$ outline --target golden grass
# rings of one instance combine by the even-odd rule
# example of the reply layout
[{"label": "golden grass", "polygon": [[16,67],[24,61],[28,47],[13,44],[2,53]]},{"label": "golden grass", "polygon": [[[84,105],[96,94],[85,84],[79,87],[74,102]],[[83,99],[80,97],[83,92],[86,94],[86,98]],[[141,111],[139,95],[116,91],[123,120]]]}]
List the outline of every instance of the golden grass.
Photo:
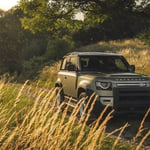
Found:
[{"label": "golden grass", "polygon": [[150,131],[148,131],[144,137],[142,139],[138,145],[137,144],[136,150],[139,150],[142,146],[142,145],[146,139],[150,136]]},{"label": "golden grass", "polygon": [[145,114],[142,120],[137,133],[133,140],[135,141],[137,138],[141,136],[143,131],[144,131],[144,123],[146,119],[150,113],[150,107]]},{"label": "golden grass", "polygon": [[108,42],[104,41],[99,42],[95,44],[85,46],[80,48],[79,51],[93,51],[104,52],[108,52],[119,53],[126,57],[130,64],[135,64],[136,68],[136,72],[139,73],[143,74],[150,75],[150,68],[149,70],[150,62],[150,46],[146,45],[141,41],[137,39],[129,39],[125,40],[109,41]]},{"label": "golden grass", "polygon": [[118,52],[127,58],[127,59],[130,64],[135,64],[136,68],[136,72],[138,73],[150,75],[150,68],[149,70],[150,62],[150,51],[149,49],[141,50],[139,51],[135,49],[128,48],[126,49],[121,50]]},{"label": "golden grass", "polygon": [[112,150],[115,150],[116,145],[118,142],[122,134],[126,127],[127,128],[128,127],[128,123],[126,123],[121,129],[121,130],[114,143],[112,147]]},{"label": "golden grass", "polygon": [[[14,101],[11,110],[13,111],[8,111],[6,107],[1,102],[0,109],[0,149],[47,149],[88,149],[92,150],[97,149],[116,149],[123,146],[119,145],[121,136],[128,124],[126,124],[117,131],[120,131],[119,135],[115,139],[110,136],[113,134],[106,134],[106,130],[108,121],[112,118],[112,110],[105,118],[104,115],[109,106],[107,106],[96,120],[90,125],[92,126],[87,126],[87,122],[91,113],[93,107],[96,100],[96,97],[93,101],[90,108],[88,109],[87,114],[84,121],[81,122],[77,117],[78,115],[80,105],[83,99],[80,100],[77,105],[73,110],[69,116],[67,113],[70,107],[68,106],[65,107],[63,113],[61,110],[64,104],[62,103],[58,110],[56,104],[55,89],[49,90],[49,92],[36,88],[35,95],[34,99],[29,100],[34,101],[33,105],[28,108],[28,104],[18,111],[17,108],[23,100],[24,96],[30,97],[29,92],[29,86],[26,81],[24,85],[18,91]],[[149,130],[138,144],[136,148],[138,150],[149,135]],[[1,88],[0,93],[4,94],[5,92],[4,90],[9,91],[3,87],[7,87],[8,85],[2,82],[0,83],[4,86],[0,85]],[[147,112],[140,125],[139,130],[143,129],[143,124],[145,119],[149,112]],[[135,147],[126,143],[121,144],[127,145],[126,149],[134,149]],[[9,114],[9,118],[5,117],[11,112],[14,113]],[[110,139],[111,137],[111,142],[107,143]],[[13,126],[9,125],[13,124]],[[5,124],[2,123],[5,122]]]}]

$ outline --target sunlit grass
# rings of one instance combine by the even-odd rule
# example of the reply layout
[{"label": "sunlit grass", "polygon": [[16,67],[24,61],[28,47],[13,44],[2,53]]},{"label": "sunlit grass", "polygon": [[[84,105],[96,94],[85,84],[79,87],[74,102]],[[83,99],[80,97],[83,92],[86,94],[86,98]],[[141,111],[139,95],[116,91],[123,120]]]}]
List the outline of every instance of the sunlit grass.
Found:
[{"label": "sunlit grass", "polygon": [[126,39],[128,40],[108,41],[109,42],[102,41],[95,44],[86,46],[79,49],[79,51],[93,51],[104,52],[108,52],[119,53],[126,57],[130,64],[134,64],[136,67],[136,72],[139,73],[143,74],[150,75],[150,68],[149,70],[150,62],[150,47],[147,45],[146,45],[141,41],[137,39]]},{"label": "sunlit grass", "polygon": [[[92,108],[96,99],[93,102],[84,121],[82,121],[77,117],[79,109],[80,104],[84,99],[79,102],[70,115],[67,114],[69,106],[65,107],[62,113],[61,107],[63,107],[63,103],[59,109],[56,106],[56,102],[55,89],[49,90],[49,92],[37,87],[35,90],[35,95],[31,97],[29,90],[29,86],[33,85],[27,85],[28,81],[27,81],[19,88],[13,84],[1,82],[0,85],[1,89],[0,91],[1,95],[0,102],[0,149],[77,149],[88,149],[92,150],[99,149],[107,149],[105,150],[114,149],[124,149],[128,150],[137,148],[137,150],[140,148],[149,135],[149,132],[147,132],[138,145],[120,140],[121,136],[124,131],[128,126],[128,123],[127,123],[112,133],[108,134],[106,132],[107,124],[109,120],[113,117],[111,112],[104,118],[104,114],[107,109],[107,106],[105,109],[95,121],[91,125],[87,126],[87,122],[91,114]],[[149,112],[148,111],[146,115],[143,119],[139,128],[139,133],[137,133],[138,136],[134,137],[134,143],[138,137],[142,135],[143,128],[143,124]],[[116,138],[112,137],[113,134],[118,131],[120,132]],[[9,100],[7,97],[8,94]]]},{"label": "sunlit grass", "polygon": [[139,73],[143,74],[150,75],[150,68],[149,70],[150,62],[150,50],[148,49],[137,51],[139,50],[132,49],[128,48],[130,49],[124,49],[118,52],[121,54],[126,57],[129,63],[131,64],[135,64],[136,68],[136,72]]}]

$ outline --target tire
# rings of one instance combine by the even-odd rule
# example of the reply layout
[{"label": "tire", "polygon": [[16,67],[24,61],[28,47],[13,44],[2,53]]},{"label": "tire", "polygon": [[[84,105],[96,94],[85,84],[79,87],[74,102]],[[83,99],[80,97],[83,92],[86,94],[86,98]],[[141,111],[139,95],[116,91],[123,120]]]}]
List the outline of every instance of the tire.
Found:
[{"label": "tire", "polygon": [[79,114],[80,119],[83,121],[85,120],[87,113],[87,109],[86,111],[84,110],[86,106],[86,100],[87,95],[86,92],[81,92],[79,96],[79,100],[83,98],[85,98],[85,100],[82,101],[80,105]]},{"label": "tire", "polygon": [[64,98],[63,90],[59,88],[58,89],[56,93],[56,106],[59,107],[60,107],[61,103],[63,102]]},{"label": "tire", "polygon": [[[86,92],[81,92],[80,96],[79,94],[79,99],[85,98],[85,100],[83,100],[80,106],[79,112],[79,116],[81,121],[84,122],[87,116],[87,114],[89,110],[90,109],[91,109],[91,105],[93,101],[95,98],[95,97],[94,95],[91,99],[91,96],[88,100],[87,96],[88,96]],[[89,118],[88,116],[87,124],[89,124],[94,121],[95,121],[96,117],[95,112],[95,105],[94,103],[94,107],[91,111],[90,114]],[[88,102],[90,99],[90,102],[88,106],[89,107],[86,106]],[[86,107],[88,108],[85,110],[84,111],[85,108]]]}]

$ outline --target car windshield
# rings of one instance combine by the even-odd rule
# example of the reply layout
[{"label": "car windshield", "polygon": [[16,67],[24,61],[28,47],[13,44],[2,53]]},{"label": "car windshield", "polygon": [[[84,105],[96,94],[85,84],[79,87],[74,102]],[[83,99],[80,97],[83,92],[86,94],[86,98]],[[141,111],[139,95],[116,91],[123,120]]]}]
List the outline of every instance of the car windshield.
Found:
[{"label": "car windshield", "polygon": [[116,72],[129,72],[129,68],[128,70],[129,65],[128,63],[123,56],[113,56],[109,55],[111,56],[106,55],[100,56],[93,56],[89,55],[91,56],[80,56],[80,60],[81,70],[84,71],[90,71],[105,72],[109,73],[109,72],[113,73],[112,72],[118,73]]}]

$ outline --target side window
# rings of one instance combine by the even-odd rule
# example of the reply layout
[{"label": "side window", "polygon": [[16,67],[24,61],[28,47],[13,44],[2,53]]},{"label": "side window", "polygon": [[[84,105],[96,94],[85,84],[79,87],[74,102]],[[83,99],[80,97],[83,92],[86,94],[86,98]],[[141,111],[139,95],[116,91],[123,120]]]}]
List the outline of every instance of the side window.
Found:
[{"label": "side window", "polygon": [[89,58],[87,57],[81,57],[80,60],[81,69],[84,70],[86,70],[88,67],[89,62]]},{"label": "side window", "polygon": [[121,60],[122,59],[117,59],[116,58],[115,63],[117,67],[118,68],[122,70],[127,70],[126,66],[124,64]]},{"label": "side window", "polygon": [[75,66],[74,70],[75,68],[75,71],[78,67],[78,61],[77,57],[65,57],[62,61],[61,68],[59,69],[64,70],[68,70],[68,65],[70,65],[71,64]]},{"label": "side window", "polygon": [[66,58],[65,57],[62,61],[60,69],[63,70],[64,70],[66,62]]},{"label": "side window", "polygon": [[61,68],[61,70],[67,70],[67,66],[69,62],[69,57],[65,57],[62,61]]},{"label": "side window", "polygon": [[77,57],[71,57],[70,61],[70,65],[71,64],[75,66],[75,71],[78,67],[78,61]]}]

